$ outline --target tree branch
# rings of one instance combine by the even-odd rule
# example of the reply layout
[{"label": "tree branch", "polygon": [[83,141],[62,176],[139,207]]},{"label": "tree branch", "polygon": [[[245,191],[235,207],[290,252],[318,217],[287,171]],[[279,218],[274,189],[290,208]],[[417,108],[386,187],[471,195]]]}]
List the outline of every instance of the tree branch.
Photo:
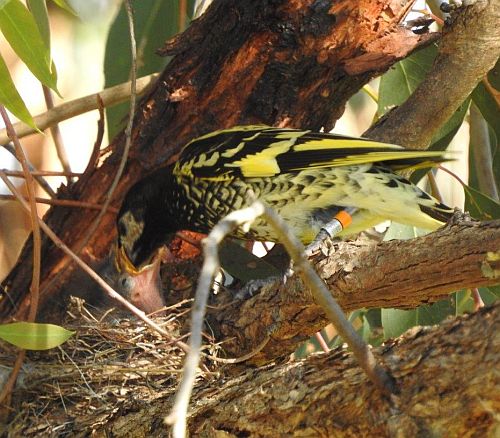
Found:
[{"label": "tree branch", "polygon": [[365,136],[390,143],[402,144],[408,147],[420,149],[427,148],[436,132],[452,115],[471,93],[479,82],[495,64],[500,55],[500,3],[496,0],[478,0],[473,5],[459,9],[453,16],[453,23],[446,28],[439,46],[439,52],[432,69],[425,79],[405,103],[391,111],[388,116],[367,131]]},{"label": "tree branch", "polygon": [[[227,379],[216,386],[210,381],[199,384],[194,393],[195,403],[188,418],[190,437],[280,436],[389,437],[469,436],[494,437],[498,427],[497,413],[500,382],[496,375],[500,356],[500,305],[446,322],[439,326],[414,328],[401,337],[373,351],[391,368],[401,391],[400,396],[389,400],[381,395],[368,380],[349,353],[341,349],[268,368],[248,369],[239,376]],[[106,424],[98,424],[95,415],[86,416],[87,423],[77,424],[83,420],[76,417],[72,430],[93,429],[98,436],[104,433],[115,436],[164,436],[166,427],[159,419],[170,409],[173,397],[167,390],[165,395],[141,404],[134,402],[124,404]],[[55,424],[60,424],[60,417],[56,417]]]},{"label": "tree branch", "polygon": [[[317,255],[312,261],[334,296],[345,311],[376,307],[408,308],[437,301],[458,289],[498,284],[500,276],[499,254],[500,242],[500,220],[488,222],[460,222],[423,237],[403,241],[395,240],[372,245],[346,242],[335,243],[328,255]],[[271,338],[267,345],[250,360],[257,364],[269,362],[279,356],[293,352],[300,343],[325,326],[328,322],[320,306],[316,304],[298,276],[294,275],[284,286],[279,280],[263,288],[259,294],[244,302],[231,302],[232,297],[221,295],[219,304],[230,302],[224,310],[213,312],[209,320],[210,326],[217,334],[217,339],[224,339],[224,348],[229,356],[239,356],[254,349],[266,335]]]}]

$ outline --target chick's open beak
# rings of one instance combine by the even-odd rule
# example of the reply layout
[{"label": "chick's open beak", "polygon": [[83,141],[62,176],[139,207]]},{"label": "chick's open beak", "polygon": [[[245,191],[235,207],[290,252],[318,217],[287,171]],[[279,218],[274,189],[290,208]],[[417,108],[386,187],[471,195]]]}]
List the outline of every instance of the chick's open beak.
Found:
[{"label": "chick's open beak", "polygon": [[136,306],[146,313],[158,312],[165,304],[162,291],[160,272],[161,262],[164,257],[164,251],[160,249],[149,264],[138,269],[132,264],[122,247],[116,248],[115,262],[116,267],[120,275],[116,287],[118,292]]}]

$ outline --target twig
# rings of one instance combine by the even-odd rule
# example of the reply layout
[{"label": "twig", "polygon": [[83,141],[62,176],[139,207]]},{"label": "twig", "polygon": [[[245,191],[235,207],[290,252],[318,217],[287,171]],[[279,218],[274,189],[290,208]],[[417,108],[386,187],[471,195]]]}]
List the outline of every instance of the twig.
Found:
[{"label": "twig", "polygon": [[[34,176],[52,176],[57,177],[61,176],[66,177],[66,176],[73,177],[80,177],[82,174],[78,172],[69,172],[69,173],[62,171],[38,170],[30,169],[30,173]],[[12,170],[2,169],[4,173],[8,176],[24,178],[24,173],[20,171],[16,171]]]},{"label": "twig", "polygon": [[330,350],[321,332],[322,331],[317,331],[314,336],[323,351],[323,352],[328,353]]},{"label": "twig", "polygon": [[105,126],[104,119],[105,121],[104,106],[103,101],[99,95],[97,95],[96,99],[98,107],[99,117],[97,124],[97,133],[92,152],[90,157],[86,168],[80,180],[81,186],[85,186],[87,182],[90,177],[92,170],[96,167],[105,130]]},{"label": "twig", "polygon": [[27,160],[26,155],[11,123],[8,115],[4,107],[0,104],[0,114],[5,124],[9,136],[15,147],[17,158],[21,165],[25,177],[25,181],[28,194],[29,204],[29,210],[33,239],[33,263],[32,280],[30,290],[30,309],[28,315],[28,321],[35,321],[38,306],[40,281],[41,259],[41,234],[38,222],[38,215],[37,211],[34,179],[30,172],[29,166]]},{"label": "twig", "polygon": [[[0,114],[5,124],[7,132],[15,147],[17,159],[21,164],[25,179],[29,202],[28,212],[30,217],[33,237],[33,263],[32,278],[30,290],[30,306],[28,316],[28,321],[31,322],[35,321],[38,308],[39,298],[41,259],[41,234],[38,222],[38,216],[35,198],[35,184],[34,179],[30,172],[25,153],[14,130],[9,117],[3,105],[0,105]],[[0,396],[0,404],[8,396],[16,380],[26,353],[20,349],[15,364],[6,385]]]},{"label": "twig", "polygon": [[[95,210],[102,210],[102,205],[95,204],[87,202],[61,199],[55,199],[35,197],[36,203],[76,208],[83,208]],[[0,195],[0,200],[14,200],[17,198],[12,195]],[[107,211],[108,213],[115,214],[118,212],[118,209],[113,207],[109,207]],[[8,174],[2,170],[6,176]],[[28,199],[25,196],[24,199]]]},{"label": "twig", "polygon": [[[31,173],[44,191],[51,197],[54,198],[58,196],[51,187],[43,177],[39,175],[36,175],[36,168],[31,164],[29,160],[26,160]],[[9,143],[6,143],[1,145],[17,159],[15,148]],[[16,124],[14,124],[13,127],[15,129]],[[20,138],[20,136],[17,137]]]},{"label": "twig", "polygon": [[186,418],[188,405],[195,379],[199,361],[202,336],[202,330],[206,309],[206,305],[213,278],[220,265],[218,254],[218,246],[227,235],[240,226],[251,222],[263,213],[264,209],[262,204],[253,204],[252,206],[229,214],[217,224],[203,241],[204,253],[204,261],[199,278],[192,310],[191,325],[191,335],[189,343],[189,351],[185,360],[183,376],[170,414],[164,421],[168,424],[173,425],[173,438],[184,438],[186,434]]},{"label": "twig", "polygon": [[[149,318],[139,309],[129,302],[112,288],[83,261],[63,242],[59,238],[50,228],[45,222],[38,218],[38,222],[41,228],[54,243],[57,247],[66,253],[83,270],[107,293],[109,297],[117,301],[129,310],[140,319],[153,329],[170,340],[173,338],[164,329]],[[8,179],[4,173],[0,170],[0,179],[2,179],[26,211],[29,211],[29,206],[19,193],[15,187]],[[182,349],[187,352],[189,349],[187,345],[179,341],[173,341]]]},{"label": "twig", "polygon": [[[130,31],[132,63],[130,89],[130,105],[128,122],[125,131],[126,140],[122,157],[116,174],[106,194],[101,210],[87,231],[86,234],[74,250],[74,254],[79,254],[87,244],[89,240],[93,237],[102,219],[108,210],[109,206],[111,202],[112,196],[121,177],[126,164],[131,143],[131,135],[136,102],[136,75],[137,67],[135,53],[136,53],[135,34],[134,30],[132,12],[129,1],[125,2]],[[61,268],[58,273],[47,283],[43,285],[42,292],[43,293],[58,281],[59,277],[65,271]],[[102,108],[102,102],[99,97],[94,97],[98,103],[98,108]],[[97,145],[100,136],[98,134]],[[66,267],[66,260],[64,262]]]},{"label": "twig", "polygon": [[[34,121],[37,127],[42,131],[57,123],[96,109],[98,108],[97,99],[98,95],[102,99],[104,106],[108,107],[126,101],[130,96],[131,85],[129,81],[93,94],[58,105],[46,112],[38,115],[34,117]],[[156,79],[159,74],[151,74],[137,80],[137,95],[143,94]],[[20,138],[39,132],[31,127],[21,122],[18,122],[13,125]],[[0,129],[0,143],[3,144],[9,141],[8,136],[5,129]]]},{"label": "twig", "polygon": [[[136,46],[134,25],[132,8],[129,0],[124,2],[127,15],[130,35],[131,51],[131,71],[130,94],[130,101],[128,122],[124,132],[126,137],[123,154],[118,168],[111,185],[108,190],[105,197],[102,208],[98,215],[87,232],[87,236],[93,236],[106,212],[111,202],[115,190],[123,173],[128,157],[131,144],[131,140],[137,95],[136,84],[137,74],[136,51]],[[77,253],[82,249],[86,242],[82,242]]]},{"label": "twig", "polygon": [[[71,174],[71,168],[60,130],[57,123],[49,127],[59,160],[63,169],[67,174]],[[42,84],[42,87],[47,109],[50,110],[54,108],[54,103],[52,93],[48,86]],[[67,176],[67,182],[70,183],[71,181],[71,177]]]},{"label": "twig", "polygon": [[260,201],[255,202],[264,206],[263,216],[276,233],[280,242],[284,245],[294,263],[295,268],[301,276],[303,281],[310,289],[315,301],[321,306],[334,326],[337,332],[349,346],[360,365],[370,379],[383,394],[390,395],[396,392],[395,384],[392,378],[376,361],[369,347],[357,333],[328,289],[309,262],[304,256],[305,250],[302,244],[289,228],[283,219],[269,207],[263,205]]},{"label": "twig", "polygon": [[20,371],[26,355],[26,350],[20,350],[17,355],[9,377],[5,383],[0,394],[0,404],[8,404],[10,400],[6,400],[11,393],[17,380],[17,377]]},{"label": "twig", "polygon": [[436,181],[435,174],[434,176],[433,170],[430,170],[427,174],[428,179],[431,190],[432,195],[440,202],[442,203],[443,199]]},{"label": "twig", "polygon": [[187,19],[187,0],[180,0],[179,3],[178,25],[178,32],[181,32],[185,30]]}]

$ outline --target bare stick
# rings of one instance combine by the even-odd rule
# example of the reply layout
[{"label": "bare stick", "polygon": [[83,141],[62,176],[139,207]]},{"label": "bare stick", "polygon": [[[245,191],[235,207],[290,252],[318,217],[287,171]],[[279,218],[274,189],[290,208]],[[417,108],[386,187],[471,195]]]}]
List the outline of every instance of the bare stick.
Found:
[{"label": "bare stick", "polygon": [[[102,210],[102,205],[95,204],[87,202],[61,199],[54,199],[35,197],[36,203],[69,207],[76,208],[83,208],[97,210]],[[16,197],[12,195],[0,195],[0,200],[16,200]],[[109,213],[116,214],[118,211],[118,209],[113,207],[109,207],[107,211]],[[6,175],[8,173],[3,171]],[[25,196],[24,199],[28,199]]]},{"label": "bare stick", "polygon": [[[27,320],[31,322],[35,321],[38,308],[39,297],[41,262],[41,234],[38,222],[38,217],[35,196],[35,180],[31,174],[25,153],[12,125],[9,117],[3,105],[0,105],[0,114],[5,124],[9,136],[14,144],[17,158],[21,164],[25,178],[29,202],[28,212],[30,217],[33,237],[33,263],[32,278],[30,290],[30,306]],[[0,395],[0,404],[9,395],[19,372],[26,353],[22,349],[18,354],[15,364],[4,389]]]},{"label": "bare stick", "polygon": [[[126,82],[93,94],[58,105],[46,112],[38,115],[34,117],[34,121],[37,127],[42,131],[57,123],[96,109],[98,108],[97,97],[101,97],[105,108],[125,101],[130,98],[131,82]],[[137,80],[137,95],[143,94],[155,81],[159,74],[151,74]],[[20,138],[39,132],[22,122],[18,122],[13,125]],[[3,144],[9,141],[7,133],[5,129],[0,129],[0,143]]]},{"label": "bare stick", "polygon": [[[68,173],[63,171],[37,170],[30,169],[30,173],[34,176],[64,176],[75,177],[79,177],[83,174],[76,172],[72,172]],[[10,176],[24,178],[24,173],[20,171],[16,171],[4,169],[2,169],[7,176]]]},{"label": "bare stick", "polygon": [[174,404],[170,414],[164,421],[168,424],[173,425],[173,438],[184,438],[186,434],[186,419],[188,406],[198,367],[202,337],[202,331],[208,297],[214,276],[220,266],[218,254],[218,247],[224,238],[239,226],[250,223],[264,212],[263,205],[255,203],[250,207],[239,210],[229,214],[217,224],[203,241],[204,255],[204,261],[199,278],[192,310],[191,325],[191,335],[189,343],[189,351],[186,357],[182,379],[176,395]]},{"label": "bare stick", "polygon": [[[71,173],[71,168],[68,157],[60,130],[59,125],[56,123],[50,126],[51,135],[55,146],[58,158],[61,164],[63,169],[67,174]],[[54,108],[54,103],[52,93],[50,89],[46,85],[42,85],[42,87],[46,104],[48,110]],[[67,176],[68,184],[71,180],[71,177]]]},{"label": "bare stick", "polygon": [[[36,180],[40,185],[40,186],[50,197],[54,198],[58,195],[55,192],[43,177],[39,175],[36,175],[36,169],[28,159],[27,162],[30,172],[34,176]],[[15,148],[9,143],[6,143],[1,145],[17,159]]]},{"label": "bare stick", "polygon": [[[135,35],[133,21],[132,10],[128,0],[125,2],[130,32],[131,52],[132,64],[131,71],[130,94],[131,98],[130,101],[129,116],[127,126],[125,130],[126,139],[123,152],[118,169],[110,186],[106,194],[101,210],[87,231],[85,236],[79,243],[74,252],[78,255],[86,245],[90,239],[95,233],[102,219],[107,212],[114,192],[123,173],[127,160],[131,144],[131,136],[136,103],[136,76],[137,68]],[[45,284],[42,292],[51,287],[58,279],[63,270],[59,270],[61,271],[53,277],[49,283]],[[99,128],[98,138],[94,146],[94,150],[93,157],[96,150],[96,144],[100,143],[102,132]],[[102,103],[97,96],[96,100],[102,116]]]},{"label": "bare stick", "polygon": [[311,291],[315,300],[323,309],[339,334],[349,346],[360,365],[373,383],[386,395],[394,394],[396,390],[393,379],[387,373],[376,361],[370,348],[357,333],[328,289],[304,255],[306,250],[303,245],[291,231],[285,221],[275,212],[260,201],[254,202],[260,204],[264,210],[263,216],[276,233],[280,242],[284,245],[294,263],[295,268]]}]

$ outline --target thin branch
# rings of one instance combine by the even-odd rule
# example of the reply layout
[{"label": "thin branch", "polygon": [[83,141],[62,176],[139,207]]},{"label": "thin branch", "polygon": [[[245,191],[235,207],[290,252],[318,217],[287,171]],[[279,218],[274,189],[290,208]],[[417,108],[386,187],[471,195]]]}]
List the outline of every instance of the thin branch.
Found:
[{"label": "thin branch", "polygon": [[[56,149],[57,155],[63,169],[67,174],[71,173],[71,168],[68,156],[65,148],[63,139],[58,125],[57,123],[51,126],[50,125],[50,130],[54,144]],[[46,104],[48,110],[54,109],[54,103],[53,99],[52,92],[47,86],[42,84],[43,93]],[[71,177],[67,176],[68,184],[71,180]]]},{"label": "thin branch", "polygon": [[[55,199],[35,197],[36,203],[51,205],[55,205],[67,207],[78,208],[82,208],[96,210],[101,210],[103,205],[94,204],[89,202],[69,200],[63,199]],[[0,200],[14,200],[17,198],[13,195],[0,195]],[[118,212],[118,209],[113,207],[109,207],[106,213],[115,214]],[[2,170],[2,171],[7,177],[7,173]],[[24,199],[28,199],[26,196]]]},{"label": "thin branch", "polygon": [[[102,208],[98,215],[90,227],[87,236],[93,236],[106,212],[111,202],[115,190],[120,180],[126,165],[131,144],[131,139],[136,106],[137,90],[136,86],[137,78],[136,45],[134,25],[132,8],[129,0],[125,0],[125,7],[127,16],[130,35],[131,51],[131,70],[130,93],[130,99],[128,123],[125,129],[125,137],[126,137],[123,154],[118,168],[111,185],[106,194]],[[84,241],[76,252],[79,253],[86,243]]]},{"label": "thin branch", "polygon": [[[31,322],[35,321],[38,309],[40,281],[41,261],[41,234],[38,222],[38,216],[35,198],[35,180],[31,174],[25,153],[12,125],[9,117],[3,105],[0,105],[0,114],[5,124],[7,132],[15,147],[17,159],[21,164],[25,179],[29,202],[28,212],[30,217],[31,223],[33,243],[33,263],[32,278],[30,290],[30,305],[27,321]],[[0,395],[0,403],[2,403],[9,394],[16,380],[25,356],[24,350],[20,350],[16,359],[15,364],[4,389]]]},{"label": "thin branch", "polygon": [[[28,159],[27,162],[31,174],[34,175],[35,179],[39,183],[41,188],[52,198],[58,197],[55,192],[43,177],[39,175],[36,175],[37,171],[35,167],[31,163]],[[9,143],[6,143],[1,145],[17,159],[15,148]],[[16,124],[12,125],[15,129]]]},{"label": "thin branch", "polygon": [[[389,396],[395,393],[396,389],[393,379],[376,361],[371,350],[354,329],[337,302],[305,256],[305,249],[302,244],[289,228],[285,221],[269,207],[263,205],[264,209],[263,216],[268,224],[271,225],[278,237],[278,241],[283,244],[294,263],[294,267],[298,272],[304,283],[310,290],[316,303],[320,305],[337,332],[349,346],[360,365],[370,379],[381,392]],[[260,205],[260,200],[255,202]]]},{"label": "thin branch", "polygon": [[264,212],[263,205],[254,203],[253,206],[230,213],[214,227],[203,243],[204,251],[204,261],[199,278],[192,310],[191,323],[191,334],[189,344],[189,351],[186,357],[182,379],[170,414],[165,420],[167,424],[173,425],[173,438],[184,438],[186,434],[186,416],[199,362],[203,327],[206,309],[206,305],[214,276],[220,266],[218,251],[218,246],[228,234],[241,225],[251,223]]},{"label": "thin branch", "polygon": [[[105,107],[109,107],[127,100],[130,98],[131,82],[126,82],[93,94],[67,102],[57,106],[50,110],[34,117],[34,121],[37,127],[42,131],[60,122],[93,110],[98,109],[97,98],[101,98]],[[137,95],[139,96],[146,92],[155,81],[159,74],[151,74],[137,80]],[[39,132],[21,122],[18,122],[13,125],[20,138]],[[5,129],[0,129],[0,143],[4,144],[9,141],[8,136]]]},{"label": "thin branch", "polygon": [[40,228],[38,222],[38,216],[36,202],[35,185],[33,176],[30,174],[30,170],[26,156],[21,144],[11,123],[8,115],[4,107],[0,104],[0,114],[5,124],[7,132],[15,147],[17,158],[21,165],[25,177],[25,181],[28,194],[29,204],[29,213],[31,222],[33,245],[33,261],[32,280],[30,290],[30,296],[31,300],[30,305],[30,309],[28,315],[28,321],[32,322],[36,319],[36,315],[38,308],[40,280],[41,260],[41,237]]},{"label": "thin branch", "polygon": [[[125,129],[125,142],[123,154],[121,158],[120,163],[111,185],[107,191],[102,207],[98,215],[92,223],[85,235],[74,250],[75,254],[79,254],[87,244],[90,239],[95,236],[95,232],[98,228],[103,218],[108,211],[112,198],[114,192],[122,175],[126,164],[131,143],[131,136],[137,96],[136,79],[137,70],[135,34],[132,13],[132,9],[128,0],[125,3],[130,32],[131,52],[131,64],[130,101],[129,116],[127,126]],[[64,272],[61,268],[48,283],[45,283],[42,289],[42,293],[51,288],[54,284]],[[102,119],[102,106],[103,102],[100,96],[94,96],[96,102]],[[96,145],[101,141],[103,132],[99,129],[98,137],[94,146],[93,157],[96,152]],[[64,261],[66,267],[67,262]]]},{"label": "thin branch", "polygon": [[[52,176],[57,177],[61,176],[66,177],[80,177],[83,173],[75,172],[69,172],[69,173],[62,171],[40,170],[35,170],[30,168],[30,173],[34,176]],[[5,175],[15,177],[24,178],[24,173],[21,171],[17,171],[2,169]]]}]

